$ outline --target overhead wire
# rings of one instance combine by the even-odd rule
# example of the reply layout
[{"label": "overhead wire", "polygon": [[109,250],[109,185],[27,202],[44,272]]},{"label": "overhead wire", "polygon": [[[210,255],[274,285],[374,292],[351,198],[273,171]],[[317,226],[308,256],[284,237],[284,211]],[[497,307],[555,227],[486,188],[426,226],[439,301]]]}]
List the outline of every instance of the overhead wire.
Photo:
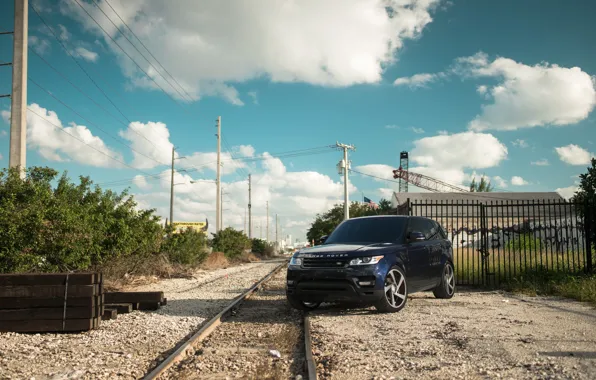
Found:
[{"label": "overhead wire", "polygon": [[139,65],[137,61],[132,58],[128,52],[124,49],[118,43],[100,24],[80,3],[79,0],[71,0],[77,3],[77,4],[87,15],[103,32],[135,65],[138,69],[142,72],[167,96],[173,101],[180,106],[184,111],[189,111],[179,103],[172,95],[165,91],[161,85],[152,77]]},{"label": "overhead wire", "polygon": [[143,171],[130,165],[119,159],[112,156],[88,143],[74,135],[68,132],[62,127],[57,125],[45,117],[41,115],[29,107],[27,107],[27,110],[38,116],[40,118],[44,120],[55,128],[61,132],[66,134],[94,150],[116,162],[117,162],[127,167],[137,171],[146,175],[147,176],[154,176],[151,174]]},{"label": "overhead wire", "polygon": [[[323,147],[309,148],[278,153],[276,154],[262,155],[255,157],[244,157],[235,159],[223,160],[220,162],[227,162],[236,160],[241,161],[254,161],[265,160],[271,158],[282,158],[303,156],[316,155],[331,152],[328,148],[330,146],[321,146]],[[217,161],[212,161],[200,165],[179,169],[179,171],[193,172],[217,163]],[[129,178],[127,179],[123,179],[101,183],[100,185],[123,185],[132,182],[135,178]],[[159,173],[148,176],[156,179],[170,175],[170,173]],[[326,148],[327,150],[322,150]]]},{"label": "overhead wire", "polygon": [[[87,77],[93,84],[97,88],[113,107],[117,110],[130,125],[132,122],[116,104],[98,84],[84,67],[80,63],[74,56],[63,42],[55,31],[38,11],[33,4],[29,4],[42,22],[51,33],[56,40],[67,54],[84,73]],[[48,63],[48,61],[42,58],[43,61],[57,72],[60,72]],[[143,137],[149,141],[155,147],[157,148],[153,142],[146,137]],[[38,57],[42,57],[33,50],[32,50]],[[131,130],[135,130],[132,127]]]},{"label": "overhead wire", "polygon": [[130,145],[122,141],[118,138],[114,136],[103,128],[97,124],[91,121],[53,94],[53,93],[46,89],[30,77],[28,77],[28,80],[40,89],[57,101],[72,112],[81,118],[89,124],[100,130],[105,134],[114,140],[128,148],[132,151],[149,159],[159,164],[163,165],[167,165],[135,149]]},{"label": "overhead wire", "polygon": [[122,18],[118,13],[111,5],[108,0],[103,0],[112,10],[126,27],[131,33],[139,42],[151,56],[159,65],[174,81],[187,95],[189,98],[193,98],[176,79],[161,63],[152,53],[142,41]]},{"label": "overhead wire", "polygon": [[[94,4],[118,31],[133,47],[147,62],[172,88],[183,98],[185,98],[183,94],[171,84],[143,54],[129,38],[120,29],[104,11],[97,3],[95,0],[92,0]],[[192,98],[188,98],[187,100],[192,101]],[[110,4],[110,9],[111,7],[113,11],[113,9]]]}]

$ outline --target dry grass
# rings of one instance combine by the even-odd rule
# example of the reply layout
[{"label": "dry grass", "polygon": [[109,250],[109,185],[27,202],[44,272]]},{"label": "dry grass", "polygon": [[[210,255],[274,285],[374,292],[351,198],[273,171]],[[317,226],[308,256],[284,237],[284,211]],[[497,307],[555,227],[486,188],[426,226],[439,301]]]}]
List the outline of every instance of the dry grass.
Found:
[{"label": "dry grass", "polygon": [[165,254],[158,254],[147,257],[135,256],[120,257],[112,260],[108,263],[92,269],[102,272],[104,276],[104,286],[107,291],[112,291],[121,290],[125,288],[153,283],[165,278],[184,278],[191,277],[194,268],[187,266],[171,263]]},{"label": "dry grass", "polygon": [[247,378],[251,380],[280,380],[289,378],[284,373],[283,365],[279,361],[268,358],[263,358],[255,368],[255,374],[250,374]]},{"label": "dry grass", "polygon": [[251,252],[245,252],[239,257],[234,259],[234,262],[247,263],[258,262],[262,260],[258,257],[258,256]]},{"label": "dry grass", "polygon": [[223,252],[213,252],[208,255],[207,259],[201,264],[201,269],[209,270],[222,269],[228,268],[231,264]]}]

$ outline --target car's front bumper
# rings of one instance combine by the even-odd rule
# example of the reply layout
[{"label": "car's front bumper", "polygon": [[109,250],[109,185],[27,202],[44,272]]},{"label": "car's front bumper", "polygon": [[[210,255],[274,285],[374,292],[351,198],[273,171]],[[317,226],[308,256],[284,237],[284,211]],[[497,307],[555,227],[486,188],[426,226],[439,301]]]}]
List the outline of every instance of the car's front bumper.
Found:
[{"label": "car's front bumper", "polygon": [[374,302],[383,296],[384,281],[386,270],[382,264],[342,268],[305,268],[289,266],[287,272],[286,292],[288,296],[294,297],[299,300],[307,302],[356,302],[369,303]]}]

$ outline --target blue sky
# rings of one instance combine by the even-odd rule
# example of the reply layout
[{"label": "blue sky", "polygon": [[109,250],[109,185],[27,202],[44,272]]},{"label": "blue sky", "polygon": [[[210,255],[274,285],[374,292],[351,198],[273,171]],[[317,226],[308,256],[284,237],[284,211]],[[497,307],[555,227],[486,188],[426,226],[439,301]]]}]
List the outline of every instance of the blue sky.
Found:
[{"label": "blue sky", "polygon": [[[227,9],[212,1],[189,3],[179,9],[164,7],[165,1],[139,1],[122,6],[119,0],[97,1],[100,6],[121,29],[125,27],[109,6],[113,7],[160,62],[156,63],[129,32],[125,34],[152,63],[148,64],[92,3],[72,0],[38,0],[30,3],[119,109],[114,108],[44,26],[32,7],[29,12],[29,77],[77,112],[75,113],[29,81],[28,104],[38,104],[37,112],[65,128],[74,122],[79,129],[67,129],[106,154],[102,154],[63,133],[35,115],[29,115],[30,133],[27,165],[45,165],[77,175],[90,175],[94,181],[121,191],[129,185],[142,206],[156,208],[163,217],[168,214],[168,166],[171,144],[186,158],[179,161],[179,167],[201,166],[202,170],[179,174],[176,203],[176,219],[214,221],[215,186],[208,181],[190,185],[189,179],[214,179],[215,118],[222,116],[223,151],[232,150],[235,156],[255,156],[259,159],[226,162],[224,223],[243,229],[247,190],[246,173],[254,175],[253,206],[256,236],[268,200],[271,216],[278,214],[285,232],[301,238],[314,215],[341,199],[342,182],[334,167],[341,157],[339,151],[290,157],[283,153],[333,144],[337,141],[356,145],[351,156],[353,170],[389,179],[402,150],[410,151],[411,169],[457,185],[469,184],[472,173],[485,174],[500,188],[509,191],[558,191],[569,196],[596,149],[595,83],[596,51],[592,48],[596,27],[590,17],[596,10],[593,3],[533,0],[488,2],[423,0],[406,9],[396,6],[396,16],[390,20],[382,10],[380,1],[297,2],[294,8],[247,0]],[[387,195],[397,184],[359,175],[351,175],[352,199],[361,199],[362,193],[376,201]],[[12,29],[12,2],[4,2],[0,14],[0,30]],[[0,35],[0,62],[11,61],[12,37]],[[10,91],[11,68],[0,67],[0,93]],[[99,108],[44,63],[37,53],[104,108]],[[0,137],[1,166],[8,166],[8,136]],[[133,63],[83,10],[84,7],[137,63]],[[137,64],[166,91],[161,91],[138,69]],[[2,98],[0,105],[6,119],[10,101]],[[134,176],[148,174],[162,176],[144,181]],[[120,167],[109,155],[133,167]],[[0,130],[8,132],[8,123],[1,121]],[[281,154],[280,159],[262,155]],[[160,64],[176,79],[175,83]]]}]

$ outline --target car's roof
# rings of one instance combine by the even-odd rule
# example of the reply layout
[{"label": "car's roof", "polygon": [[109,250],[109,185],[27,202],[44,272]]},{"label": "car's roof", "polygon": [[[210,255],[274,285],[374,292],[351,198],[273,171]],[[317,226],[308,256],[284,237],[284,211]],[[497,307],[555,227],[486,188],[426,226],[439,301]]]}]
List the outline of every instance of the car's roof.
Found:
[{"label": "car's roof", "polygon": [[380,218],[405,218],[403,219],[409,218],[409,216],[403,215],[372,215],[368,216],[363,216],[350,218],[350,220],[355,219],[361,219]]}]

